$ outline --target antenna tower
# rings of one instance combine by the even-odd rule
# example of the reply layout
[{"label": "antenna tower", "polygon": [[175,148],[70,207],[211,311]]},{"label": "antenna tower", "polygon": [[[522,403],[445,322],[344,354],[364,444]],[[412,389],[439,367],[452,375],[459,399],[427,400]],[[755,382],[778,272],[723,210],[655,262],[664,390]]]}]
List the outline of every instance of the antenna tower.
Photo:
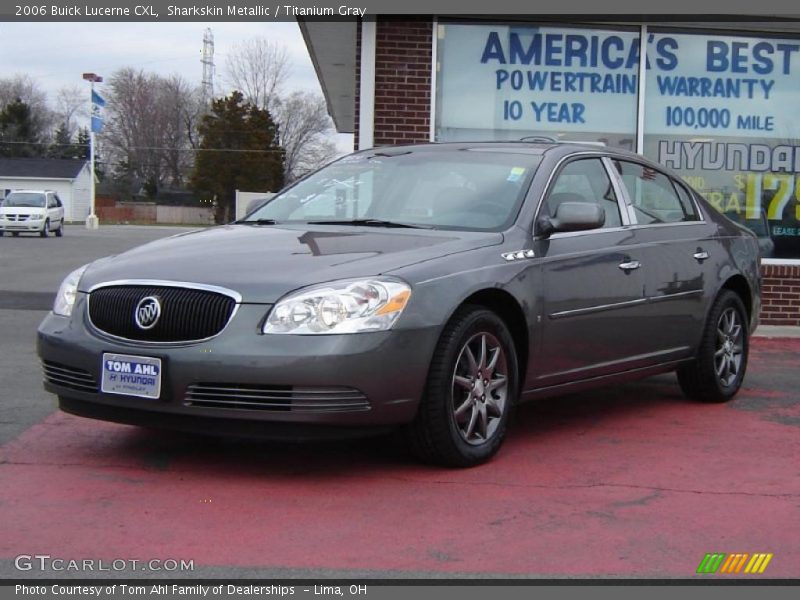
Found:
[{"label": "antenna tower", "polygon": [[214,97],[214,86],[213,82],[215,69],[214,60],[214,40],[211,28],[206,28],[203,38],[203,46],[201,62],[203,66],[203,71],[201,88],[202,92],[202,103],[207,108]]}]

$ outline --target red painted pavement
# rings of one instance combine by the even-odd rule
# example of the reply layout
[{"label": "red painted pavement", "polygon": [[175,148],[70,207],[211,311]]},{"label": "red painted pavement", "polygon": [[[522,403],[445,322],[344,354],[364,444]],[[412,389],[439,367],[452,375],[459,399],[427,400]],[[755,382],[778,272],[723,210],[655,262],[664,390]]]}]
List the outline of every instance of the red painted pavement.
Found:
[{"label": "red painted pavement", "polygon": [[683,400],[672,376],[522,407],[507,444],[492,463],[469,470],[442,470],[419,466],[385,441],[297,446],[224,441],[140,430],[56,413],[0,449],[0,559],[39,552],[65,558],[175,558],[194,559],[195,565],[414,571],[448,574],[462,572],[556,576],[690,577],[706,552],[773,552],[765,577],[800,577],[800,455],[799,340],[753,340],[750,369],[744,390],[728,405],[705,405]]}]

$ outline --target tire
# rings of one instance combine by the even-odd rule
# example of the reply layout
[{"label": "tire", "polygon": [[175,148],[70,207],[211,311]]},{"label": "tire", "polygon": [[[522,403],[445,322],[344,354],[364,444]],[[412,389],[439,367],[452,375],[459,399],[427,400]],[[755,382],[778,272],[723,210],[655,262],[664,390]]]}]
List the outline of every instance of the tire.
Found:
[{"label": "tire", "polygon": [[516,404],[518,392],[518,365],[514,343],[505,323],[492,311],[476,306],[466,306],[459,309],[446,325],[436,347],[430,368],[423,397],[415,419],[407,428],[406,434],[410,446],[415,455],[426,462],[448,467],[469,467],[487,461],[498,451],[505,437],[510,416]]},{"label": "tire", "polygon": [[683,393],[689,398],[705,402],[726,402],[736,394],[741,385],[746,371],[749,348],[749,337],[747,313],[740,297],[730,290],[723,290],[716,299],[708,316],[695,362],[678,369],[678,380]]},{"label": "tire", "polygon": [[19,236],[19,232],[12,232],[12,236],[14,237],[18,237]]},{"label": "tire", "polygon": [[64,233],[64,224],[63,220],[62,220],[59,227],[55,232],[56,237],[63,237]]},{"label": "tire", "polygon": [[43,238],[45,238],[49,237],[50,230],[49,229],[49,220],[45,220],[42,230],[39,235]]}]

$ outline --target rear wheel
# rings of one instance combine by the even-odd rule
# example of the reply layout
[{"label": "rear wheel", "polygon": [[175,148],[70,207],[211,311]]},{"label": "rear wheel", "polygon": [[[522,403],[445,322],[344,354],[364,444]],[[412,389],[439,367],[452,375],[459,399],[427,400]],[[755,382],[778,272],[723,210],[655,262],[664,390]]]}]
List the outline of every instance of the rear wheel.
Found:
[{"label": "rear wheel", "polygon": [[424,397],[415,419],[408,427],[408,437],[413,451],[424,461],[451,467],[467,467],[486,461],[496,453],[505,438],[509,417],[517,399],[518,381],[518,366],[514,344],[506,325],[495,313],[480,307],[468,306],[459,309],[446,326],[437,345],[431,365]]},{"label": "rear wheel", "polygon": [[723,290],[714,303],[708,317],[696,360],[693,364],[681,367],[678,371],[678,379],[682,390],[687,397],[705,402],[724,402],[729,400],[738,392],[744,377],[748,359],[749,341],[747,313],[740,297],[730,290]]},{"label": "rear wheel", "polygon": [[40,233],[41,238],[45,238],[49,237],[50,230],[49,227],[50,225],[49,220],[45,220],[42,230]]}]

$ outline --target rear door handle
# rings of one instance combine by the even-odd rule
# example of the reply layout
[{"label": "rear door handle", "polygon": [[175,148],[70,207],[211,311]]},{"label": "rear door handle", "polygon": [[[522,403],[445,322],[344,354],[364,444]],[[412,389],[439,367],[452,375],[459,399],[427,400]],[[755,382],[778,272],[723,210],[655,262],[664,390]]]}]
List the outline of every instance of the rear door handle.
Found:
[{"label": "rear door handle", "polygon": [[709,253],[703,250],[698,249],[698,251],[693,254],[693,257],[700,262],[701,262],[709,258]]},{"label": "rear door handle", "polygon": [[633,270],[641,268],[641,262],[634,260],[623,262],[618,265],[620,269],[627,272]]}]

